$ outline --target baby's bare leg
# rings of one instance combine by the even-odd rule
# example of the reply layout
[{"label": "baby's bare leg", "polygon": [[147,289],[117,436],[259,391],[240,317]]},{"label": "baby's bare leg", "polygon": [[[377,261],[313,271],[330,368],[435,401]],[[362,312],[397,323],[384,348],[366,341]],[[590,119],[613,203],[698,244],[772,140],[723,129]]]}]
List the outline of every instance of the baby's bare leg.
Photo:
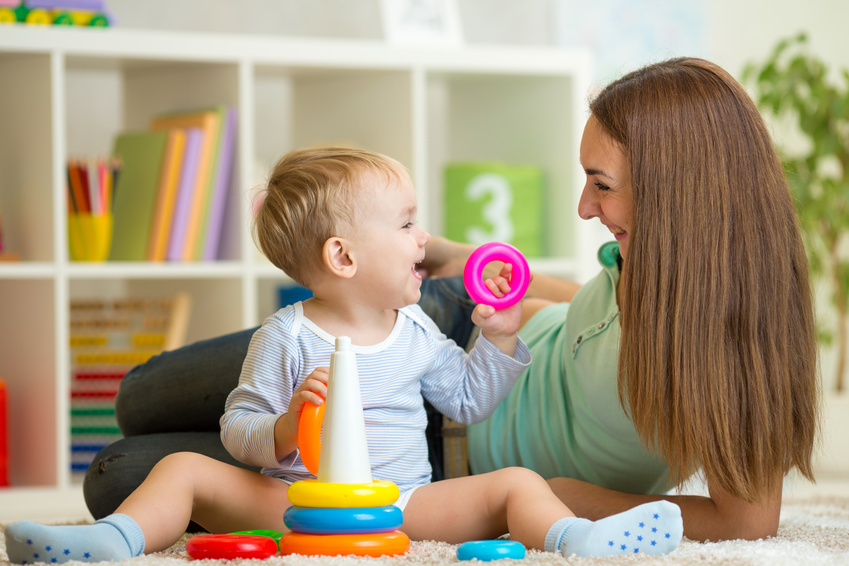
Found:
[{"label": "baby's bare leg", "polygon": [[412,496],[404,512],[403,530],[414,540],[432,539],[453,543],[497,537],[506,532],[527,547],[561,553],[565,556],[607,556],[621,554],[645,553],[655,555],[668,553],[677,548],[682,536],[683,526],[679,506],[663,500],[647,503],[595,522],[577,518],[553,493],[542,478],[532,471],[520,468],[507,468],[487,474],[441,481],[419,488]]},{"label": "baby's bare leg", "polygon": [[134,519],[144,533],[146,554],[167,548],[182,536],[189,521],[193,520],[211,532],[220,533],[254,529],[286,530],[282,519],[284,510],[290,505],[286,496],[288,486],[285,482],[227,464],[199,454],[185,452],[168,455],[155,466],[146,479],[121,505],[116,511]]},{"label": "baby's bare leg", "polygon": [[154,468],[143,483],[129,496],[116,512],[90,525],[43,525],[29,521],[19,521],[5,528],[6,550],[11,562],[27,565],[34,562],[63,563],[73,560],[89,562],[118,561],[167,548],[179,539],[192,519],[212,532],[229,532],[237,530],[260,529],[284,530],[282,516],[289,503],[286,496],[288,486],[283,482],[194,453],[176,453],[163,458]]},{"label": "baby's bare leg", "polygon": [[506,468],[489,473],[441,481],[424,486],[415,491],[405,509],[402,530],[415,540],[438,540],[456,544],[471,540],[492,539],[509,532],[512,538],[531,548],[544,549],[546,534],[553,524],[561,518],[575,516],[553,493],[547,483],[537,474],[524,468]]}]

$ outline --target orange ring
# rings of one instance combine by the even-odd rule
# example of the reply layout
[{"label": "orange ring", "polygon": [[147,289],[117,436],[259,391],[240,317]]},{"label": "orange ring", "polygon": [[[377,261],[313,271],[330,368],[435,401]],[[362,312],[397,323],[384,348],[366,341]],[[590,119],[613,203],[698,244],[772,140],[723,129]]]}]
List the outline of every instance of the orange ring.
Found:
[{"label": "orange ring", "polygon": [[308,471],[315,476],[318,476],[319,463],[321,448],[321,433],[326,404],[316,405],[308,401],[303,407],[299,421],[298,440],[299,450],[301,459]]},{"label": "orange ring", "polygon": [[285,555],[292,554],[330,556],[341,556],[350,555],[379,557],[405,554],[410,548],[410,538],[400,530],[387,533],[359,534],[334,534],[328,535],[288,532],[279,540],[280,552]]}]

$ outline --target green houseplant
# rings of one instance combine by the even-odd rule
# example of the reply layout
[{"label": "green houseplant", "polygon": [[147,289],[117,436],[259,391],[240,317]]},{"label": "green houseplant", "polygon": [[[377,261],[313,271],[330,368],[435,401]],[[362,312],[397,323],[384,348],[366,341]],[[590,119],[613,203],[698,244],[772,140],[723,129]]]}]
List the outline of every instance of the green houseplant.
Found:
[{"label": "green houseplant", "polygon": [[834,310],[833,320],[819,326],[822,344],[834,345],[836,357],[836,392],[844,391],[849,335],[849,193],[849,72],[845,68],[835,77],[824,62],[810,53],[807,47],[807,37],[804,33],[779,42],[765,62],[747,64],[743,74],[743,81],[756,87],[755,100],[765,115],[774,117],[782,126],[792,126],[799,148],[791,148],[788,143],[778,145],[795,199],[805,239],[813,280],[822,284],[827,291]]}]

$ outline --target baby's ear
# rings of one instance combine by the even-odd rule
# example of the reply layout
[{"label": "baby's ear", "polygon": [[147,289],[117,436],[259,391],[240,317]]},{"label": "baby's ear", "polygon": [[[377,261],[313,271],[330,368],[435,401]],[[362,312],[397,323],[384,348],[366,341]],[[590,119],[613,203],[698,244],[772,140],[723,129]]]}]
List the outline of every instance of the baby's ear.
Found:
[{"label": "baby's ear", "polygon": [[337,237],[331,237],[325,243],[322,249],[322,258],[325,265],[333,274],[343,278],[352,278],[356,271],[356,264],[350,252],[349,242],[343,238]]}]

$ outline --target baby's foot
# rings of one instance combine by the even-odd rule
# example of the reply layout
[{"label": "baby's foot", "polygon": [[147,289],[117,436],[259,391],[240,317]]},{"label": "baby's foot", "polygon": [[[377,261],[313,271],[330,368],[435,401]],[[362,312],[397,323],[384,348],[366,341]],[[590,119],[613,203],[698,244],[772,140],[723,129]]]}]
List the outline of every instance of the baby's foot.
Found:
[{"label": "baby's foot", "polygon": [[678,547],[683,534],[683,526],[679,506],[664,500],[641,505],[619,514],[593,522],[585,519],[567,518],[558,521],[550,530],[546,540],[546,550],[554,552],[558,550],[567,557],[573,554],[580,556],[604,556],[641,553],[656,555],[668,553]]},{"label": "baby's foot", "polygon": [[120,560],[140,555],[144,548],[144,538],[138,525],[129,516],[115,514],[89,525],[52,526],[26,521],[16,522],[5,528],[6,550],[10,561],[19,564],[30,564],[38,562],[51,563],[61,563],[73,560],[91,562]]}]

